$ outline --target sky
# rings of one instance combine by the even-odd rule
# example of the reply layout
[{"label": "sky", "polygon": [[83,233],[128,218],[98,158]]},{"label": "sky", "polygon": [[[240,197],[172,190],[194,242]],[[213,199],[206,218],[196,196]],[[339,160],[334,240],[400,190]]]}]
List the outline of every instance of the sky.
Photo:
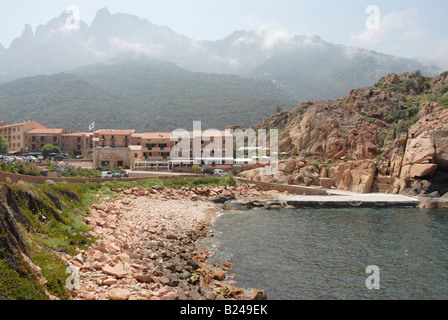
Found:
[{"label": "sky", "polygon": [[167,26],[175,32],[200,40],[220,40],[239,30],[261,30],[288,35],[319,35],[323,40],[333,43],[366,48],[375,51],[407,58],[420,58],[436,62],[441,66],[448,68],[448,1],[444,0],[367,0],[204,0],[70,0],[0,0],[0,43],[7,48],[13,39],[20,36],[26,24],[30,24],[34,31],[38,25],[45,24],[53,18],[58,16],[70,6],[78,8],[80,19],[90,25],[99,9],[106,7],[113,13],[130,13],[160,26]]}]

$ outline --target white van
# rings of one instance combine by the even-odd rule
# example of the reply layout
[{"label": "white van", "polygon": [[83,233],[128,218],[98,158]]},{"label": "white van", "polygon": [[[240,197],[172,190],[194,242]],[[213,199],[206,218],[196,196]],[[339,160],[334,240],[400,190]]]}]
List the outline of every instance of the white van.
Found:
[{"label": "white van", "polygon": [[215,175],[221,176],[225,176],[229,174],[225,171],[221,169],[215,169],[214,174]]},{"label": "white van", "polygon": [[101,174],[103,178],[112,178],[113,173],[110,171],[102,171]]}]

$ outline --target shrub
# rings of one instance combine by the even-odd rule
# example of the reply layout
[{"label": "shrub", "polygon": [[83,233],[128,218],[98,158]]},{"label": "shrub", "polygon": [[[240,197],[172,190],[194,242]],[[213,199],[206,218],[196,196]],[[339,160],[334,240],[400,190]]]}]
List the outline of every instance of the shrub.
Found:
[{"label": "shrub", "polygon": [[192,168],[193,170],[196,174],[200,172],[201,170],[201,169],[198,165],[194,165]]},{"label": "shrub", "polygon": [[45,157],[43,158],[48,158],[49,154],[54,153],[60,153],[61,151],[59,147],[51,144],[47,144],[41,149],[42,155]]},{"label": "shrub", "polygon": [[443,88],[442,86],[441,93],[442,94],[444,94],[448,92],[448,86],[444,86]]},{"label": "shrub", "polygon": [[422,91],[429,90],[431,87],[431,83],[429,81],[425,81],[420,87],[421,92]]},{"label": "shrub", "polygon": [[230,174],[227,179],[227,182],[229,186],[234,186],[238,183],[236,179],[233,176],[233,174]]}]

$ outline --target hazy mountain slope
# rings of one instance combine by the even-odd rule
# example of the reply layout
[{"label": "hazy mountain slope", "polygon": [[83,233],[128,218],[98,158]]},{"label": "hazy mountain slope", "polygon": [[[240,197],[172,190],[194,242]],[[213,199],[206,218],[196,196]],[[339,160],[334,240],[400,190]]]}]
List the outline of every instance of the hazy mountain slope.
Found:
[{"label": "hazy mountain slope", "polygon": [[293,36],[285,33],[267,30],[255,31],[237,31],[222,40],[214,41],[198,41],[177,33],[167,27],[159,26],[133,15],[118,13],[112,14],[105,8],[98,11],[90,26],[81,21],[77,30],[67,27],[68,13],[64,13],[44,25],[38,26],[33,34],[31,27],[26,27],[21,37],[17,38],[8,49],[0,48],[0,82],[10,81],[17,78],[35,75],[65,72],[74,68],[109,60],[123,53],[134,52],[169,61],[186,70],[197,72],[233,74],[245,77],[272,81],[287,91],[299,100],[336,98],[361,85],[372,85],[379,77],[392,72],[412,72],[419,69],[426,75],[434,75],[442,70],[411,60],[389,56],[362,49],[336,45],[326,42],[317,37]]},{"label": "hazy mountain slope", "polygon": [[288,51],[268,59],[253,70],[247,76],[252,78],[270,80],[280,87],[284,89],[294,97],[301,100],[323,100],[336,98],[345,95],[352,89],[364,86],[370,86],[376,83],[379,78],[389,73],[412,72],[419,70],[426,75],[434,75],[438,70],[434,67],[412,60],[378,53],[363,49],[330,44],[317,37],[304,39]]},{"label": "hazy mountain slope", "polygon": [[94,120],[97,128],[130,128],[139,131],[162,131],[180,128],[191,129],[193,120],[202,120],[204,128],[213,128],[222,129],[230,125],[239,125],[248,126],[265,118],[274,111],[278,104],[289,110],[297,104],[269,81],[250,80],[230,75],[221,75],[189,72],[178,67],[171,63],[158,60],[126,55],[114,60],[78,69],[71,74],[60,74],[27,78],[0,85],[0,113],[4,122],[11,122],[29,119],[37,120],[50,127],[74,128],[78,130],[86,130],[89,124]]}]

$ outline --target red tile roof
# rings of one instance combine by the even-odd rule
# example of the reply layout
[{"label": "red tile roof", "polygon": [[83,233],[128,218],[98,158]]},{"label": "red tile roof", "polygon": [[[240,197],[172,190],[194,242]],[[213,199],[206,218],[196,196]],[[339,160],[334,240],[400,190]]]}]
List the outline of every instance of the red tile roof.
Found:
[{"label": "red tile roof", "polygon": [[143,133],[142,140],[154,140],[158,139],[169,140],[171,136],[171,132],[152,132],[148,133]]},{"label": "red tile roof", "polygon": [[135,133],[135,130],[120,130],[104,129],[100,129],[102,130],[98,130],[94,133],[97,133],[101,135],[113,134],[114,135],[129,135]]},{"label": "red tile roof", "polygon": [[63,130],[64,129],[50,129],[47,128],[43,129],[34,129],[26,132],[26,134],[62,134]]}]

